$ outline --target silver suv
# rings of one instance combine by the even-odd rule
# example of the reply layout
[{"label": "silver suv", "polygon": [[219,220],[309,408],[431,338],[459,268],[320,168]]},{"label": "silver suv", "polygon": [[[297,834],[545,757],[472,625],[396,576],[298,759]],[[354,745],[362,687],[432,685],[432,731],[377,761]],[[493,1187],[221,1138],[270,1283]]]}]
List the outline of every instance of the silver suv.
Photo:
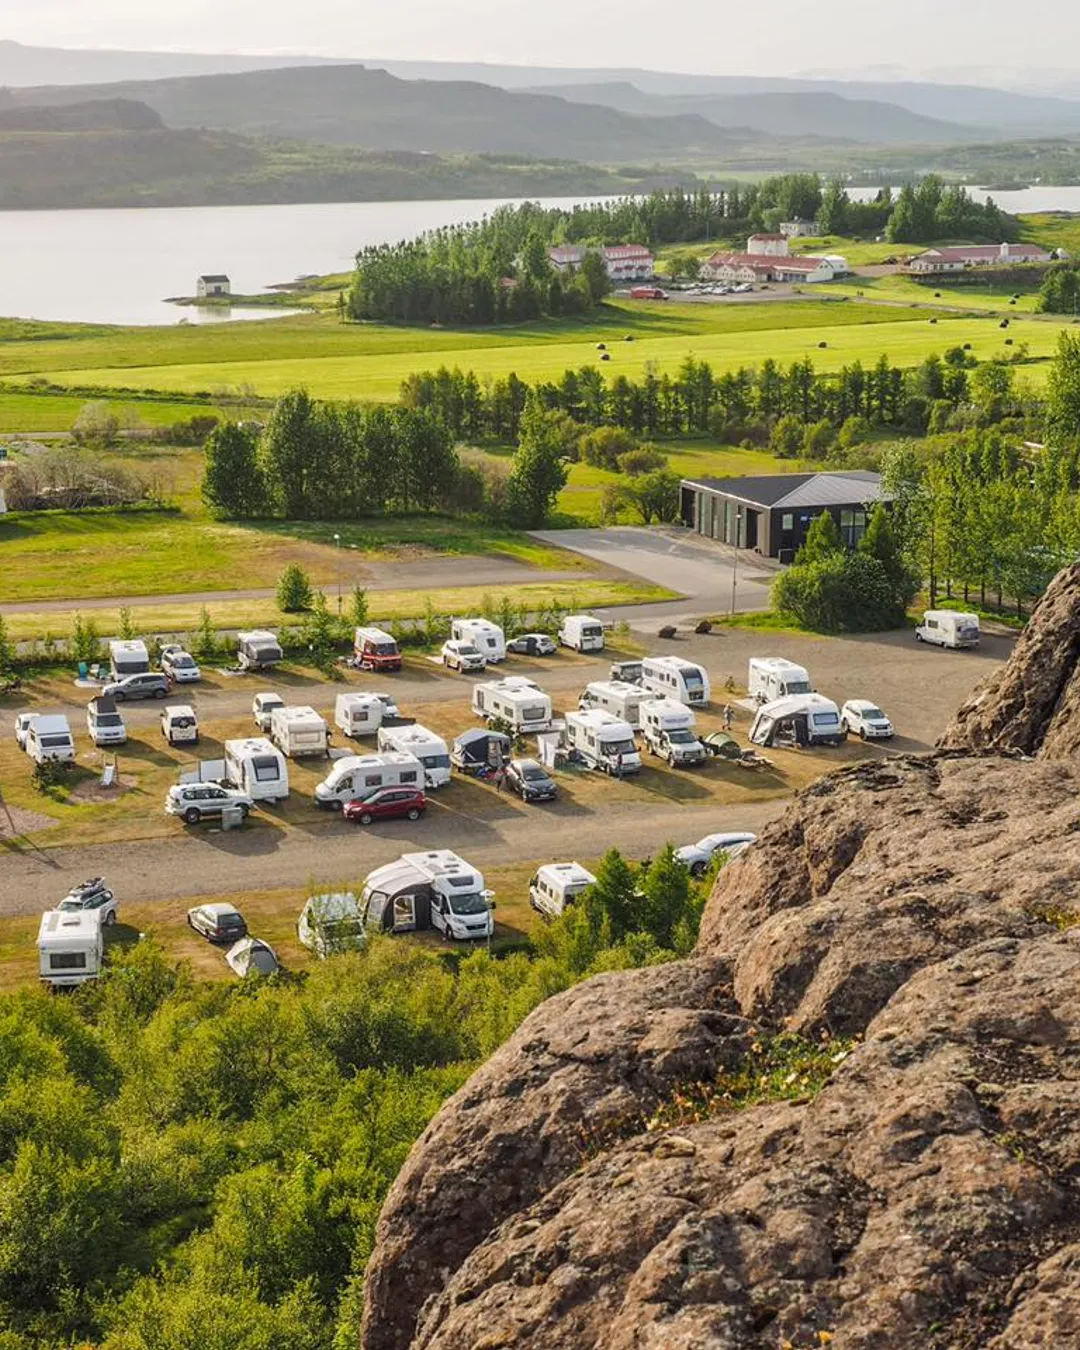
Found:
[{"label": "silver suv", "polygon": [[129,699],[150,698],[166,698],[170,691],[169,680],[163,673],[149,672],[126,676],[105,685],[102,691],[103,696],[110,697],[118,703]]},{"label": "silver suv", "polygon": [[247,793],[225,787],[218,783],[192,783],[172,786],[166,797],[164,810],[169,814],[181,816],[189,825],[197,824],[203,819],[221,815],[225,808],[238,805],[242,815],[245,819],[255,803]]}]

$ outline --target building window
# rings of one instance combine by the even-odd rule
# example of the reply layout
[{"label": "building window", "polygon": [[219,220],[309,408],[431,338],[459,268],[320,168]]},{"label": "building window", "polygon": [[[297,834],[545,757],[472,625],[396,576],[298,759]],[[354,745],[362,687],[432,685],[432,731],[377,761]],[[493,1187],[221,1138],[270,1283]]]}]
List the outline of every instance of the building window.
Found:
[{"label": "building window", "polygon": [[784,513],[781,519],[781,529],[785,532],[791,532],[794,527],[794,515],[790,513]]},{"label": "building window", "polygon": [[841,509],[840,514],[840,532],[846,546],[850,549],[854,549],[858,544],[866,532],[867,518],[865,509]]}]

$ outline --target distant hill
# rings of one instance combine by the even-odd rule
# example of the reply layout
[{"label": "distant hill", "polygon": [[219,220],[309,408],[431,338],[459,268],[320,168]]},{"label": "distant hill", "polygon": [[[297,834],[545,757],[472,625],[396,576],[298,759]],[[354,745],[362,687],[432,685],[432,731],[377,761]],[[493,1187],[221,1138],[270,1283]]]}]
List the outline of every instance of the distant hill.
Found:
[{"label": "distant hill", "polygon": [[150,131],[164,129],[164,124],[159,114],[144,103],[125,99],[100,99],[60,106],[23,107],[0,103],[0,131],[47,132],[120,131]]}]

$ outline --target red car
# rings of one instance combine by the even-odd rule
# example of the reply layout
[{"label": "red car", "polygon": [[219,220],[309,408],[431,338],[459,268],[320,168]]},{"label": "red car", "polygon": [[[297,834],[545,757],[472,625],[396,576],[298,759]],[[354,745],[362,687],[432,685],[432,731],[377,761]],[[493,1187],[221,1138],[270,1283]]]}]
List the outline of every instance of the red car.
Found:
[{"label": "red car", "polygon": [[343,808],[343,815],[345,819],[367,825],[378,819],[405,818],[414,821],[426,812],[427,803],[424,793],[414,788],[398,787],[385,787],[376,790],[366,797],[348,802]]}]

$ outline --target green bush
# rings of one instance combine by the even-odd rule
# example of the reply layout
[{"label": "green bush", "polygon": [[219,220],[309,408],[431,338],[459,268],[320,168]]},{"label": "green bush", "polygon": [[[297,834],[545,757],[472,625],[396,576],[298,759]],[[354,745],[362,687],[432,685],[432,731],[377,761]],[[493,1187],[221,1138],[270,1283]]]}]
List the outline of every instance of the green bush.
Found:
[{"label": "green bush", "polygon": [[898,626],[904,622],[904,610],[895,593],[884,565],[876,558],[857,552],[833,554],[804,564],[797,563],[779,576],[773,584],[772,603],[775,610],[791,615],[801,626],[814,631],[833,633],[883,630]]},{"label": "green bush", "polygon": [[286,614],[301,613],[311,609],[314,597],[312,586],[308,575],[300,565],[293,563],[286,567],[279,578],[277,592],[277,601],[279,609]]}]

